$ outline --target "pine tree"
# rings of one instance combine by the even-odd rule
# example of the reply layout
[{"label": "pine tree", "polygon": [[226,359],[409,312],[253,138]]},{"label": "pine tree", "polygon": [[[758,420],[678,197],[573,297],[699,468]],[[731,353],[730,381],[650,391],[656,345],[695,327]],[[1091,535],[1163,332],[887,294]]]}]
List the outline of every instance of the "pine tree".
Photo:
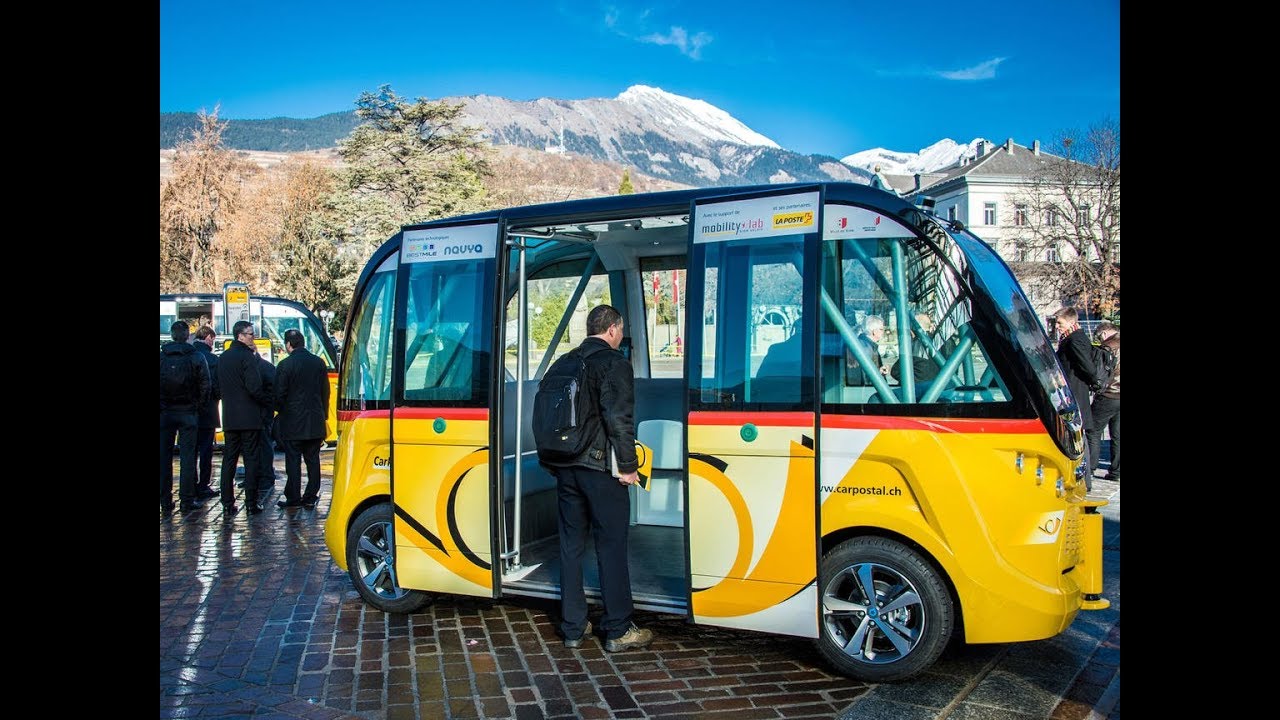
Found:
[{"label": "pine tree", "polygon": [[630,175],[629,168],[624,170],[622,178],[617,194],[621,195],[628,194],[634,194],[635,190]]},{"label": "pine tree", "polygon": [[357,241],[357,263],[361,265],[370,251],[404,225],[481,210],[484,191],[482,177],[489,175],[486,149],[476,136],[478,129],[458,124],[464,105],[430,101],[421,97],[411,104],[384,84],[375,92],[363,92],[356,102],[356,113],[363,122],[340,144],[339,153],[346,165],[339,173],[334,205],[350,237]]}]

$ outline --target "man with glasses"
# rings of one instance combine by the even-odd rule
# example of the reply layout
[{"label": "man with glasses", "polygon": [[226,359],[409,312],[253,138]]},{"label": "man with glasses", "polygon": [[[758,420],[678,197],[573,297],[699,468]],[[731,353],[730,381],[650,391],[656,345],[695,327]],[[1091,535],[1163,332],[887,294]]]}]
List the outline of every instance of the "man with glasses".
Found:
[{"label": "man with glasses", "polygon": [[258,357],[254,342],[255,333],[252,324],[246,321],[238,321],[233,325],[232,334],[235,340],[219,359],[217,370],[222,399],[222,423],[224,434],[224,445],[221,473],[221,500],[226,516],[231,517],[239,511],[235,504],[234,483],[236,466],[242,456],[245,460],[245,474],[244,497],[249,513],[256,514],[264,511],[259,496],[259,461],[263,411],[271,408],[272,400],[266,392],[258,364]]}]

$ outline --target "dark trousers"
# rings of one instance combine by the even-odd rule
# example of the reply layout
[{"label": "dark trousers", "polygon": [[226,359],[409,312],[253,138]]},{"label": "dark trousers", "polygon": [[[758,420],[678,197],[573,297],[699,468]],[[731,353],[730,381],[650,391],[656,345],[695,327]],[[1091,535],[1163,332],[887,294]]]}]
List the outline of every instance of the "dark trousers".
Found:
[{"label": "dark trousers", "polygon": [[[301,499],[308,502],[313,502],[318,498],[321,483],[320,450],[323,439],[299,440],[287,440],[283,441],[285,453],[286,481],[284,492],[286,501],[295,502]],[[301,464],[305,460],[308,477],[305,494],[299,497],[301,486]]]},{"label": "dark trousers", "polygon": [[228,508],[235,503],[235,470],[242,455],[245,460],[245,475],[244,496],[246,504],[256,503],[258,498],[262,431],[258,429],[250,430],[224,430],[224,443],[220,481],[221,503]]},{"label": "dark trousers", "polygon": [[161,507],[168,510],[173,508],[173,485],[172,452],[176,436],[180,455],[179,497],[183,505],[189,505],[195,498],[196,444],[197,414],[193,412],[162,411],[160,413],[160,431],[159,456],[160,484],[159,491]]},{"label": "dark trousers", "polygon": [[274,465],[274,444],[268,427],[260,432],[259,444],[260,452],[258,456],[259,462],[259,490],[262,494],[260,500],[265,501],[267,494],[273,489],[276,475]]},{"label": "dark trousers", "polygon": [[198,474],[197,483],[197,489],[211,490],[213,449],[215,434],[215,428],[201,428],[196,429],[196,447]]},{"label": "dark trousers", "polygon": [[1086,431],[1090,455],[1090,472],[1096,469],[1099,461],[1102,431],[1105,427],[1109,429],[1111,441],[1109,476],[1120,476],[1120,399],[1096,395],[1092,404],[1092,423]]},{"label": "dark trousers", "polygon": [[622,636],[630,626],[633,609],[628,563],[628,539],[630,508],[628,488],[607,472],[580,467],[555,468],[558,501],[562,607],[562,632],[566,638],[580,638],[587,621],[587,606],[583,582],[583,559],[589,530],[594,541],[604,609],[599,625],[606,640]]}]

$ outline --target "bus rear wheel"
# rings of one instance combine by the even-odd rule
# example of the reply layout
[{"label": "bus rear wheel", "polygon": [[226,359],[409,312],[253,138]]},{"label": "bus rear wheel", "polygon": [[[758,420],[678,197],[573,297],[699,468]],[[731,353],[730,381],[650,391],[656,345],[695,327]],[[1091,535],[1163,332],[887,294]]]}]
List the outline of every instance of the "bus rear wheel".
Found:
[{"label": "bus rear wheel", "polygon": [[395,551],[392,535],[393,511],[390,503],[381,503],[363,510],[350,527],[347,536],[347,560],[348,572],[358,592],[367,603],[384,612],[398,614],[411,613],[421,608],[431,600],[431,595],[422,591],[405,589],[399,586],[395,572],[394,555]]},{"label": "bus rear wheel", "polygon": [[823,558],[819,576],[822,589],[822,625],[816,643],[821,654],[843,674],[868,682],[885,682],[907,678],[929,668],[943,652],[953,633],[955,620],[954,604],[943,578],[930,562],[902,542],[880,537],[858,537],[838,545]]}]

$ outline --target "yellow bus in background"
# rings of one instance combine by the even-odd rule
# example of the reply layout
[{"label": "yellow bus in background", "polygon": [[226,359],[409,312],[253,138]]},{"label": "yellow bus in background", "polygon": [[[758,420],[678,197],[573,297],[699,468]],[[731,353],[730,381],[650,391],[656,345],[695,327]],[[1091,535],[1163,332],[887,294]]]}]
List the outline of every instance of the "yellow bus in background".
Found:
[{"label": "yellow bus in background", "polygon": [[[487,597],[559,597],[556,480],[538,464],[530,426],[533,393],[551,363],[583,340],[585,313],[603,301],[622,311],[635,378],[637,439],[652,450],[650,490],[633,490],[630,569],[636,606],[685,616],[689,622],[811,638],[837,671],[869,682],[904,679],[931,667],[953,635],[973,644],[1045,639],[1063,631],[1081,610],[1102,609],[1102,502],[1087,498],[1078,402],[1071,395],[1044,329],[1008,267],[989,246],[959,225],[876,188],[843,183],[693,190],[620,196],[501,210],[406,227],[377,250],[358,279],[336,395],[341,430],[325,544],[367,603],[387,612],[414,612],[438,592]],[[588,598],[600,597],[593,562],[586,562]]]},{"label": "yellow bus in background", "polygon": [[[321,320],[305,306],[295,301],[273,297],[252,297],[250,301],[250,321],[254,323],[256,334],[255,343],[261,356],[277,365],[286,355],[283,337],[287,330],[296,329],[303,333],[307,349],[325,362],[329,372],[330,390],[330,405],[328,413],[329,434],[325,443],[333,443],[337,441],[336,394],[339,355],[331,337]],[[229,328],[224,327],[225,310],[223,294],[200,293],[196,294],[160,294],[160,345],[171,341],[170,328],[177,320],[186,321],[192,330],[192,339],[199,326],[207,324],[219,334],[213,351],[220,355],[230,339]]]}]

